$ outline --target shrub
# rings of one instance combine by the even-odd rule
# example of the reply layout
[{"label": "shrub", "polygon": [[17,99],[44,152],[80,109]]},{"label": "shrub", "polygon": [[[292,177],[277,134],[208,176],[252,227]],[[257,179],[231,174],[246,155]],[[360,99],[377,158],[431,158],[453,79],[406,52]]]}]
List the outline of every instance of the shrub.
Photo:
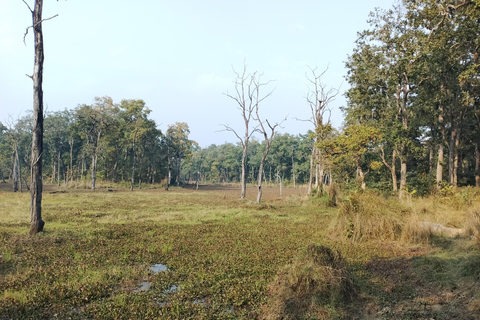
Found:
[{"label": "shrub", "polygon": [[357,242],[372,240],[401,240],[407,242],[428,242],[430,233],[420,226],[418,216],[413,213],[411,209],[395,198],[386,198],[371,192],[357,192],[349,195],[341,205],[337,217],[333,222],[331,227],[332,235],[336,238]]},{"label": "shrub", "polygon": [[467,215],[466,224],[466,233],[472,236],[475,240],[476,245],[480,247],[480,210],[476,209],[478,210],[473,210]]},{"label": "shrub", "polygon": [[322,319],[328,316],[330,318],[337,313],[336,309],[350,302],[357,295],[352,275],[348,272],[345,261],[339,252],[324,246],[317,246],[311,243],[297,258],[291,265],[287,265],[278,272],[275,280],[267,286],[268,304],[263,306],[260,319],[269,320],[282,319],[286,320],[301,319]]}]

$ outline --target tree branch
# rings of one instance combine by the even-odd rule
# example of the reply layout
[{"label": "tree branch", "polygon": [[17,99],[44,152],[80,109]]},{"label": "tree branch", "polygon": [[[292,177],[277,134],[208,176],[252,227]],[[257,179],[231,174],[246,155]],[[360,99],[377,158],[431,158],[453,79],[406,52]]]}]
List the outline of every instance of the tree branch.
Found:
[{"label": "tree branch", "polygon": [[[34,28],[40,24],[44,21],[50,20],[58,16],[58,14],[55,15],[49,18],[44,19],[38,22],[34,25],[30,26],[27,28],[25,33],[23,39],[24,44],[26,45],[26,41],[25,40],[27,35],[30,28]],[[32,13],[33,15],[33,11],[31,11]],[[24,0],[22,1],[26,2]],[[28,4],[27,5],[28,7]]]},{"label": "tree branch", "polygon": [[228,131],[233,132],[240,141],[241,141],[242,145],[244,145],[244,141],[237,133],[234,129],[227,125],[223,124],[220,125],[224,127],[224,129],[222,130],[218,130],[215,132],[219,132]]},{"label": "tree branch", "polygon": [[29,10],[33,15],[33,11],[29,5],[25,0],[22,0],[27,7],[28,7]]}]

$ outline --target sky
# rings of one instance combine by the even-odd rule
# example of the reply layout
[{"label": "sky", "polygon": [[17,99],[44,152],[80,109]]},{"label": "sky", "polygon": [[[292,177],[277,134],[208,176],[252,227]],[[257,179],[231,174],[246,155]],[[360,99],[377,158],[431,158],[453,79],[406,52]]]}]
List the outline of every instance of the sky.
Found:
[{"label": "sky", "polygon": [[[219,0],[140,0],[135,2],[112,0],[44,0],[43,19],[59,14],[56,18],[43,22],[45,56],[44,71],[44,108],[48,112],[72,109],[82,104],[91,104],[96,96],[111,96],[116,103],[124,99],[142,99],[151,111],[150,118],[154,119],[163,132],[174,122],[187,122],[190,129],[190,139],[195,140],[201,147],[239,141],[233,133],[221,130],[227,125],[242,133],[243,119],[234,101],[225,94],[234,94],[235,69],[240,72],[245,64],[249,73],[258,72],[264,81],[273,80],[263,88],[263,93],[274,92],[260,104],[260,115],[274,124],[286,118],[278,132],[303,135],[314,127],[311,123],[295,119],[311,119],[311,111],[306,99],[310,86],[305,74],[311,68],[317,68],[318,73],[328,69],[321,81],[329,88],[339,88],[339,95],[330,105],[332,124],[338,128],[342,125],[343,115],[339,108],[346,105],[344,93],[347,88],[345,62],[353,51],[358,32],[368,28],[368,14],[376,7],[389,9],[395,0],[352,0],[336,1],[314,0],[245,0],[241,1]],[[33,82],[25,74],[32,74],[34,54],[33,37],[31,29],[23,42],[25,30],[31,23],[31,15],[23,0],[0,0],[0,122],[4,123],[26,115],[33,107]],[[33,8],[34,0],[24,0]]]}]

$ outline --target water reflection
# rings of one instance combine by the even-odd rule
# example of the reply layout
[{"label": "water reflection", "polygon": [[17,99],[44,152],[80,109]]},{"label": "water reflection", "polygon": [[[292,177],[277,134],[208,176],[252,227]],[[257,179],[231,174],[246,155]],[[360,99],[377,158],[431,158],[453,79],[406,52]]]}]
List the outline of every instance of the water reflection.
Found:
[{"label": "water reflection", "polygon": [[159,272],[168,271],[169,271],[168,267],[166,265],[162,264],[155,264],[149,268],[155,274]]}]

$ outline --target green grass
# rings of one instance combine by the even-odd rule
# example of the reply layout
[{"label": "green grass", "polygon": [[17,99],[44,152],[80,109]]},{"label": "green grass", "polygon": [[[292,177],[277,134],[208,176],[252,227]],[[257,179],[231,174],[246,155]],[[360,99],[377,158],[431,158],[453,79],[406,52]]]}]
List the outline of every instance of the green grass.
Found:
[{"label": "green grass", "polygon": [[[248,200],[238,200],[239,190],[214,188],[195,191],[176,188],[168,192],[161,189],[126,191],[58,189],[47,186],[43,203],[43,217],[46,222],[45,231],[33,237],[27,235],[29,228],[28,214],[29,194],[0,191],[0,319],[66,319],[258,319],[268,300],[267,289],[279,271],[298,260],[298,256],[311,244],[324,245],[340,251],[359,288],[359,298],[345,306],[325,306],[325,313],[338,318],[379,312],[386,307],[403,306],[402,315],[418,316],[421,304],[428,306],[435,294],[441,295],[446,290],[477,279],[480,273],[475,266],[480,259],[475,242],[468,239],[433,238],[428,244],[403,242],[397,237],[380,241],[372,237],[356,242],[338,238],[330,227],[337,218],[337,210],[307,200],[302,189],[285,189],[281,198],[275,188],[264,188],[264,203],[256,205],[254,189],[249,189]],[[461,223],[460,208],[453,215],[446,203],[444,213],[415,201],[411,204],[392,205],[391,208],[408,208],[423,219]],[[148,268],[157,263],[166,264],[170,270],[155,274]],[[461,301],[472,306],[468,314],[475,314],[478,297],[473,294],[472,301]],[[143,281],[151,283],[148,291],[137,291]],[[462,319],[461,315],[448,311],[447,315]],[[424,281],[425,292],[415,281]],[[173,285],[180,287],[175,292],[168,292]]]}]

